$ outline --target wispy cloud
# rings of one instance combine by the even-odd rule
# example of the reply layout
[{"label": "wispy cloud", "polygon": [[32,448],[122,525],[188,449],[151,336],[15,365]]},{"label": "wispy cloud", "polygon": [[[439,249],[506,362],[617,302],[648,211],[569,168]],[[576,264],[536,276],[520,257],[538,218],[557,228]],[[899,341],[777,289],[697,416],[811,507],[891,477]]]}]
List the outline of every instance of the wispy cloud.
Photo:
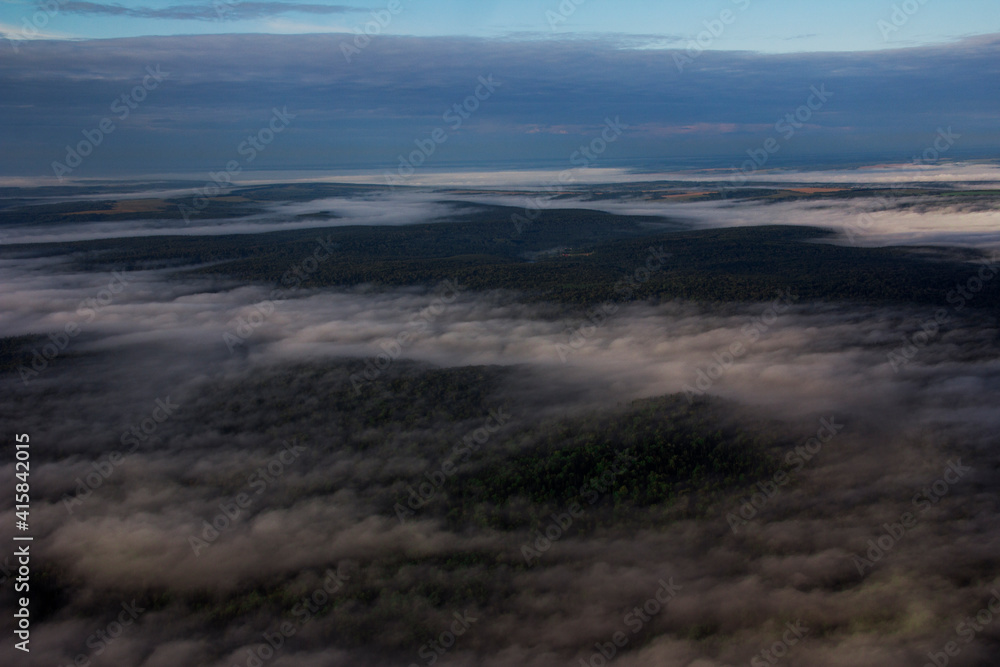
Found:
[{"label": "wispy cloud", "polygon": [[5,39],[13,42],[31,39],[51,40],[62,39],[72,39],[74,37],[65,33],[33,29],[30,33],[21,26],[17,26],[0,22],[0,39]]},{"label": "wispy cloud", "polygon": [[85,15],[105,15],[147,19],[198,20],[208,21],[229,20],[249,20],[290,13],[299,13],[321,15],[342,14],[367,11],[363,8],[342,5],[272,2],[242,2],[238,0],[232,0],[228,2],[219,1],[205,5],[185,4],[173,5],[162,8],[140,7],[127,7],[120,5],[75,0],[60,5],[63,12]]}]

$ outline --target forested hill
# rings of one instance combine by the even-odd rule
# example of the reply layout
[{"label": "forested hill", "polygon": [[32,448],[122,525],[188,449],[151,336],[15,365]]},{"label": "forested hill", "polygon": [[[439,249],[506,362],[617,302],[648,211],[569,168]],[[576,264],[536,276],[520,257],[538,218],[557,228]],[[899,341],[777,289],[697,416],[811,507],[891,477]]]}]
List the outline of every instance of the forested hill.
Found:
[{"label": "forested hill", "polygon": [[[71,255],[76,268],[101,271],[171,267],[180,275],[215,274],[251,282],[288,286],[287,274],[317,252],[324,258],[303,284],[310,287],[366,285],[385,286],[433,285],[447,279],[473,290],[507,289],[522,292],[527,299],[582,304],[626,298],[679,299],[714,301],[756,301],[773,299],[778,290],[790,290],[804,300],[947,304],[957,287],[966,285],[979,271],[974,251],[921,248],[859,248],[820,242],[835,237],[832,231],[806,227],[769,226],[693,231],[665,218],[622,216],[587,210],[550,210],[528,218],[522,209],[474,206],[461,209],[450,221],[400,226],[348,226],[258,234],[211,236],[153,236],[52,244],[16,245],[0,250],[0,256]],[[1000,281],[990,280],[968,305],[979,308],[997,307]],[[651,247],[667,259],[649,262]]]}]

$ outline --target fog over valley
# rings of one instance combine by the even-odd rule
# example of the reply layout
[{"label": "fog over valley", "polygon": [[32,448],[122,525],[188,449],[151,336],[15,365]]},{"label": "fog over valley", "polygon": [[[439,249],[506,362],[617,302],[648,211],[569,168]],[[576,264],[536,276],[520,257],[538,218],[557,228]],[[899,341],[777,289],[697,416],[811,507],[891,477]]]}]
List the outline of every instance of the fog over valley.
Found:
[{"label": "fog over valley", "polygon": [[290,2],[36,2],[0,2],[0,537],[0,666],[103,667],[995,667],[1000,660],[1000,138],[1000,15],[988,0],[823,3],[513,2],[381,1],[371,5]]},{"label": "fog over valley", "polygon": [[[47,661],[66,665],[82,654],[95,664],[256,664],[280,638],[271,660],[276,665],[422,663],[458,615],[467,627],[447,655],[452,664],[577,664],[611,641],[620,664],[736,665],[787,638],[789,665],[908,664],[955,637],[951,626],[990,602],[988,570],[1000,533],[993,517],[1000,335],[987,286],[997,272],[991,207],[951,203],[931,194],[892,199],[892,209],[872,198],[660,203],[646,199],[552,199],[551,211],[597,210],[642,220],[639,241],[649,247],[609,299],[578,303],[527,296],[521,289],[474,289],[455,275],[413,285],[313,285],[320,263],[346,257],[323,228],[434,223],[428,231],[493,214],[516,241],[508,215],[528,196],[421,192],[378,193],[267,204],[264,212],[193,225],[127,220],[11,225],[1,265],[5,362],[3,411],[47,448],[34,454],[32,520],[45,579],[43,618],[34,635]],[[796,278],[762,298],[724,302],[632,294],[672,268],[677,233],[746,225],[814,225],[838,231],[835,242],[850,250],[849,226],[864,211],[876,217],[855,245],[941,247],[921,262],[957,262],[959,276],[981,280],[935,304],[805,299]],[[196,260],[153,269],[112,253],[117,239],[215,233],[254,235],[309,229],[281,281],[241,281]],[[673,438],[677,448],[705,448],[709,468],[675,458],[671,474],[653,448]],[[553,255],[524,255],[525,266],[590,259],[589,251],[572,244]],[[962,664],[979,664],[993,651],[993,629],[985,625]],[[118,639],[98,633],[122,613],[123,605],[138,615]],[[526,465],[540,484],[521,487],[518,469]],[[104,249],[58,244],[104,238]],[[575,446],[587,457],[558,472]],[[966,248],[951,257],[941,244]]]}]

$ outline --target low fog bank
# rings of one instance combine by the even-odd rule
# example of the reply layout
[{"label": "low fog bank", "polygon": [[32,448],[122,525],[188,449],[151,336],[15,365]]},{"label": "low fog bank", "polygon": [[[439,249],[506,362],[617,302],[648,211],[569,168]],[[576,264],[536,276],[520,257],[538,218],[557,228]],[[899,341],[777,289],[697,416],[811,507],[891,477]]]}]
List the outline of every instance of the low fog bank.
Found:
[{"label": "low fog bank", "polygon": [[[194,209],[193,199],[181,198],[184,209],[171,202],[166,203],[170,216],[95,222],[48,222],[42,225],[27,219],[22,224],[10,224],[0,227],[0,239],[4,244],[59,243],[100,239],[177,235],[196,236],[233,234],[260,234],[269,232],[347,226],[392,226],[451,220],[461,211],[462,205],[440,201],[441,197],[425,192],[408,190],[396,192],[376,192],[366,196],[330,197],[304,202],[260,202],[262,212],[227,218],[213,218]],[[148,192],[150,198],[162,193]],[[178,217],[187,209],[187,217]]]},{"label": "low fog bank", "polygon": [[507,192],[493,194],[413,188],[389,190],[296,202],[289,201],[263,202],[264,212],[232,218],[213,219],[199,214],[186,219],[159,218],[100,222],[17,224],[0,227],[0,239],[4,244],[51,243],[139,236],[247,234],[346,226],[394,226],[433,222],[447,223],[463,213],[463,208],[487,205],[512,207],[528,215],[540,209],[589,209],[619,215],[660,216],[696,229],[769,225],[813,226],[833,229],[841,234],[834,242],[858,246],[949,245],[991,250],[1000,249],[1000,211],[993,200],[969,196],[912,195],[904,190],[919,185],[902,181],[901,190],[864,194],[862,190],[848,198],[827,198],[784,201],[750,200],[695,201],[653,201],[624,194],[620,199],[596,199],[590,196],[568,194],[556,182],[536,194]]},{"label": "low fog bank", "polygon": [[594,209],[617,215],[662,216],[684,223],[694,229],[710,229],[746,226],[781,225],[821,227],[839,232],[840,236],[832,242],[863,247],[928,245],[957,246],[993,250],[1000,248],[1000,212],[995,203],[970,198],[964,202],[959,197],[919,196],[888,192],[857,196],[847,199],[815,199],[786,201],[742,200],[686,202],[682,201],[667,202],[623,197],[617,200],[594,200],[588,197],[563,196],[556,198],[548,196],[477,195],[458,199],[505,206],[522,206],[528,209]]},{"label": "low fog bank", "polygon": [[[62,272],[54,259],[9,261],[0,265],[0,280],[14,289],[0,293],[0,307],[5,313],[0,336],[39,334],[44,337],[26,349],[20,385],[44,384],[48,372],[35,367],[58,368],[65,356],[94,353],[139,356],[150,370],[216,364],[265,363],[351,357],[391,363],[400,357],[445,366],[486,365],[529,365],[558,377],[601,378],[594,400],[627,399],[694,390],[799,413],[826,409],[830,405],[897,405],[923,393],[976,383],[986,389],[995,371],[998,332],[994,316],[952,302],[925,308],[802,303],[792,291],[776,292],[771,304],[729,305],[619,303],[585,310],[550,304],[523,304],[514,293],[475,294],[448,280],[433,288],[284,291],[277,296],[264,287],[238,286],[227,280],[180,281],[161,271],[115,272],[104,274]],[[51,362],[42,353],[45,345],[63,347]],[[163,349],[170,363],[148,356],[157,348]],[[934,387],[930,373],[950,381]]]},{"label": "low fog bank", "polygon": [[[0,410],[15,431],[32,434],[32,521],[40,606],[32,659],[66,665],[82,653],[96,665],[248,665],[285,621],[296,631],[264,665],[430,665],[430,640],[441,640],[460,614],[466,624],[440,664],[500,666],[603,664],[593,656],[622,632],[616,664],[671,664],[699,667],[767,663],[763,650],[790,666],[913,666],[957,640],[959,667],[992,664],[1000,646],[998,625],[982,622],[967,643],[957,626],[991,602],[1000,537],[997,510],[1000,349],[996,319],[966,310],[800,303],[791,293],[759,305],[625,304],[599,313],[523,303],[511,294],[477,294],[452,288],[302,292],[293,299],[268,302],[268,290],[213,281],[170,282],[159,272],[99,276],[62,273],[52,259],[0,265],[2,336],[42,334],[25,349],[27,374],[15,368],[0,377]],[[385,507],[442,465],[438,447],[490,426],[493,440],[516,448],[518,428],[556,416],[585,413],[672,392],[730,398],[758,417],[784,419],[805,451],[785,460],[788,482],[750,490],[710,507],[699,520],[673,520],[666,510],[562,537],[526,564],[524,545],[546,546],[536,531],[454,530],[429,514],[402,521]],[[377,384],[387,388],[432,368],[493,367],[474,376],[444,412],[416,422],[368,429],[339,419],[325,401]],[[113,642],[94,641],[133,600],[143,611]],[[319,615],[296,613],[298,599],[324,589],[334,603]],[[251,502],[214,537],[204,522],[214,522],[244,492]],[[13,526],[13,505],[4,504],[1,526]],[[510,417],[502,426],[489,422],[497,409]],[[68,323],[80,330],[60,348]],[[9,578],[0,595],[13,602]]]},{"label": "low fog bank", "polygon": [[[560,170],[506,170],[453,172],[422,170],[406,180],[407,185],[427,187],[519,187],[536,188],[563,182],[586,185],[629,184],[668,181],[702,183],[731,183],[743,175],[738,168],[722,168],[655,171],[608,167],[589,167]],[[855,168],[803,169],[759,169],[745,175],[750,184],[853,184],[890,185],[903,183],[990,184],[1000,183],[1000,165],[980,162],[942,161],[935,163],[906,163],[873,165]],[[384,172],[374,172],[367,174],[300,179],[344,183],[385,184]]]}]

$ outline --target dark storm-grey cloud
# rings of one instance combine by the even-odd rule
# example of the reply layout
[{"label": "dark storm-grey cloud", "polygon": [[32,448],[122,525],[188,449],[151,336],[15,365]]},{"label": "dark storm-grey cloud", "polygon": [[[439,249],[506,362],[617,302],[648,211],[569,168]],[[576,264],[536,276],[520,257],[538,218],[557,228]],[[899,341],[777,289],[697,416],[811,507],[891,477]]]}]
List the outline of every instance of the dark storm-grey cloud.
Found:
[{"label": "dark storm-grey cloud", "polygon": [[156,155],[156,169],[221,169],[249,132],[257,132],[275,106],[298,115],[289,129],[262,154],[254,168],[389,165],[436,127],[445,127],[444,112],[474,93],[478,77],[493,74],[500,87],[431,158],[432,165],[465,160],[546,159],[562,163],[611,116],[631,126],[605,159],[702,154],[745,159],[745,151],[774,133],[773,124],[806,102],[812,86],[824,86],[834,95],[775,159],[820,152],[897,152],[903,160],[926,147],[926,137],[940,126],[953,126],[966,140],[954,152],[998,144],[998,136],[989,116],[1000,101],[996,85],[1000,39],[991,35],[947,45],[866,53],[760,54],[745,52],[706,52],[680,73],[670,51],[641,49],[611,40],[521,40],[379,36],[347,62],[342,48],[354,45],[355,35],[214,35],[118,39],[81,42],[32,42],[19,45],[19,53],[0,62],[0,83],[8,93],[0,109],[6,173],[51,174],[50,161],[62,158],[65,147],[110,114],[109,105],[140,83],[146,66],[160,65],[169,75],[115,131],[74,176],[150,169],[149,155]]}]

